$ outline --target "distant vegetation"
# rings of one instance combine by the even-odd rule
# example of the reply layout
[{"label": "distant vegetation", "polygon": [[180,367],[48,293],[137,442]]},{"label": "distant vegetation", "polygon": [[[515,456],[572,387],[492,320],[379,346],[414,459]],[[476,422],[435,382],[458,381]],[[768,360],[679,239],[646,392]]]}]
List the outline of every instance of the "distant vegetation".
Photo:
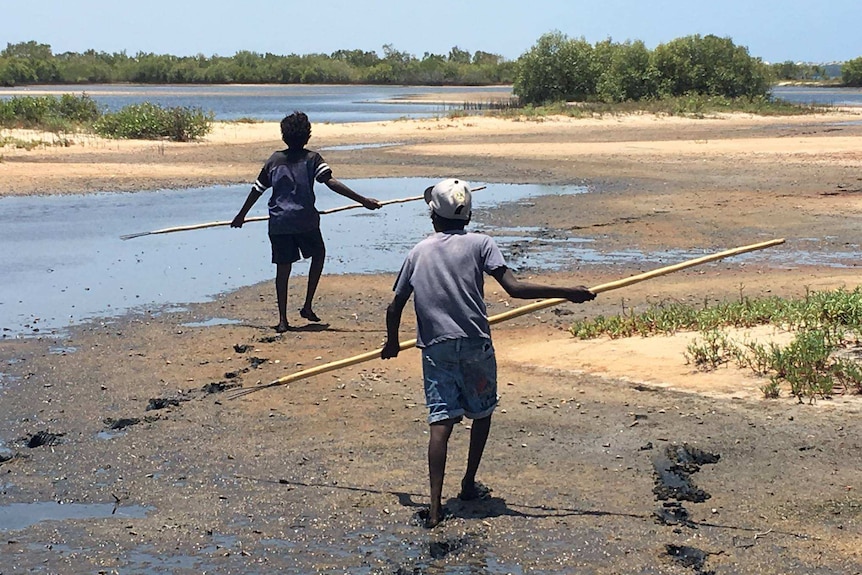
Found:
[{"label": "distant vegetation", "polygon": [[769,65],[775,81],[780,82],[819,83],[826,83],[837,84],[841,82],[842,65],[838,64],[822,64],[800,63],[789,61]]},{"label": "distant vegetation", "polygon": [[[230,57],[200,55],[189,57],[143,53],[135,54],[94,52],[53,54],[50,46],[32,41],[10,44],[0,52],[0,85],[110,83],[187,84],[264,83],[286,84],[513,85],[514,100],[501,105],[503,114],[541,115],[555,113],[574,115],[640,111],[697,116],[723,111],[743,111],[762,114],[802,113],[815,109],[772,100],[769,89],[777,81],[823,81],[835,71],[824,66],[789,63],[767,65],[727,37],[693,35],[675,39],[650,50],[640,41],[619,43],[607,40],[591,44],[554,31],[544,35],[515,62],[481,50],[472,54],[455,46],[445,55],[426,53],[421,59],[384,44],[383,55],[363,50],[340,50],[331,54],[279,55],[241,51]],[[114,113],[104,113],[90,97],[65,95],[57,99],[53,96],[0,98],[0,127],[35,127],[55,133],[84,130],[115,138],[164,138],[179,141],[199,139],[210,130],[214,114],[195,108],[165,108],[149,103],[130,106]],[[862,57],[843,64],[841,72],[844,85],[862,86]]]},{"label": "distant vegetation", "polygon": [[[544,93],[534,96],[533,83],[547,84],[550,98],[591,99],[606,101],[636,100],[691,92],[736,97],[741,92],[760,94],[763,82],[792,81],[842,81],[849,85],[859,85],[858,61],[845,71],[840,64],[804,64],[789,62],[766,65],[727,38],[697,35],[678,38],[649,51],[641,40],[618,43],[607,40],[592,45],[554,31],[539,38],[535,45],[514,62],[496,54],[480,51],[472,53],[455,46],[446,54],[425,53],[421,58],[396,49],[390,44],[382,46],[382,56],[375,51],[339,50],[330,54],[283,55],[242,51],[230,56],[211,55],[178,56],[140,52],[134,55],[94,51],[53,53],[50,45],[34,42],[9,43],[0,53],[0,85],[136,83],[149,84],[306,84],[507,85],[517,83],[523,90],[528,103],[536,103],[547,97]],[[536,68],[537,63],[547,67],[544,71]],[[752,84],[741,90],[739,83]]]},{"label": "distant vegetation", "polygon": [[388,84],[423,85],[477,85],[512,84],[516,64],[495,54],[479,51],[473,54],[455,46],[445,55],[427,53],[420,59],[385,44],[382,58],[376,52],[357,50],[340,50],[331,54],[281,55],[241,51],[230,57],[197,55],[188,57],[143,53],[130,56],[123,52],[112,54],[90,50],[83,53],[68,52],[54,55],[49,45],[30,42],[10,44],[0,53],[0,85],[118,83],[166,84],[226,84],[239,83],[262,84]]},{"label": "distant vegetation", "polygon": [[[78,96],[63,94],[59,98],[54,96],[25,96],[0,99],[0,127],[37,129],[59,134],[82,131],[95,133],[110,138],[145,139],[165,139],[182,142],[199,139],[210,131],[214,115],[197,108],[181,107],[163,107],[150,103],[146,103],[127,106],[114,113],[103,112],[94,100],[85,94]],[[3,144],[12,143],[18,146],[18,142],[8,142],[4,140]],[[68,141],[64,137],[60,142]]]}]

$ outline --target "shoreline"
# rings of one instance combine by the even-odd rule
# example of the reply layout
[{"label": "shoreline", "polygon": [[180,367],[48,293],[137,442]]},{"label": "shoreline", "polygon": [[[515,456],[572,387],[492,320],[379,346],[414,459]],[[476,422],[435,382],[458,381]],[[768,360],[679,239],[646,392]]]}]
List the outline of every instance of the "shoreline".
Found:
[{"label": "shoreline", "polygon": [[[468,157],[504,160],[517,152],[521,163],[556,162],[562,178],[537,170],[524,179],[522,170],[503,169],[499,176],[470,173],[469,178],[490,181],[557,183],[574,178],[612,178],[617,170],[609,169],[618,155],[631,165],[671,163],[717,158],[732,162],[743,159],[761,162],[805,160],[819,164],[852,167],[859,165],[857,139],[862,131],[862,108],[825,114],[785,117],[767,117],[736,114],[697,119],[639,114],[586,118],[553,117],[525,120],[474,116],[345,124],[315,124],[309,148],[387,144],[379,150],[331,150],[324,153],[338,169],[336,177],[351,179],[396,176],[435,177],[449,168],[426,168],[449,158]],[[0,196],[203,187],[207,185],[248,183],[259,170],[259,164],[275,149],[282,147],[276,122],[253,123],[217,122],[211,134],[199,142],[185,143],[131,140],[109,140],[90,135],[67,135],[71,145],[50,145],[61,141],[53,134],[24,130],[1,130],[0,134],[16,139],[45,142],[33,150],[0,147]],[[599,170],[581,174],[560,164],[577,160],[610,164]],[[40,166],[40,178],[32,178],[32,167]],[[495,161],[489,165],[495,173],[502,167]],[[826,137],[829,131],[848,136]]]}]

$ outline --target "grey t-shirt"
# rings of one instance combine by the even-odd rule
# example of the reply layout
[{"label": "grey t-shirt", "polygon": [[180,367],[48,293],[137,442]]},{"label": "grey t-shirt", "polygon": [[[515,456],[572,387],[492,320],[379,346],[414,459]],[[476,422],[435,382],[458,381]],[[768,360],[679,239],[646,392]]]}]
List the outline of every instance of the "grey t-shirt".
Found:
[{"label": "grey t-shirt", "polygon": [[423,348],[444,340],[471,337],[491,338],[484,297],[484,274],[505,266],[505,261],[498,247],[492,238],[486,235],[459,230],[436,233],[418,243],[409,253],[403,264],[393,289],[396,295],[406,298],[413,294],[417,323],[417,347]]}]

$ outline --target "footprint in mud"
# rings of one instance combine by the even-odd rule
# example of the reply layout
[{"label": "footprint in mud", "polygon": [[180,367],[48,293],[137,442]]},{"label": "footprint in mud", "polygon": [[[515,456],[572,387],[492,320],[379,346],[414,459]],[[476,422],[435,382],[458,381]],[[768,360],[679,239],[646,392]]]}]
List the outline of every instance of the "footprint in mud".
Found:
[{"label": "footprint in mud", "polygon": [[42,446],[53,446],[62,443],[62,437],[66,433],[54,433],[44,430],[31,435],[25,439],[25,445],[29,448],[34,448]]}]

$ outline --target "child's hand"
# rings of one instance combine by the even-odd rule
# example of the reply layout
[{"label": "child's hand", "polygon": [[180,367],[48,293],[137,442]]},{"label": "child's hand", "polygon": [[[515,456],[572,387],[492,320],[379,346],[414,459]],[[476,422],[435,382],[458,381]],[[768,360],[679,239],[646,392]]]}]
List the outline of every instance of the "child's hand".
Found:
[{"label": "child's hand", "polygon": [[382,206],[379,201],[373,198],[365,198],[361,203],[366,209],[373,210],[380,209]]},{"label": "child's hand", "polygon": [[387,359],[397,357],[400,351],[400,346],[398,342],[394,342],[387,340],[381,352],[381,359]]},{"label": "child's hand", "polygon": [[231,228],[241,228],[243,225],[244,221],[244,217],[240,215],[237,215],[232,221],[230,225]]},{"label": "child's hand", "polygon": [[595,299],[596,294],[590,291],[587,287],[583,286],[577,286],[571,289],[571,293],[565,298],[570,301],[576,303],[581,303]]}]

